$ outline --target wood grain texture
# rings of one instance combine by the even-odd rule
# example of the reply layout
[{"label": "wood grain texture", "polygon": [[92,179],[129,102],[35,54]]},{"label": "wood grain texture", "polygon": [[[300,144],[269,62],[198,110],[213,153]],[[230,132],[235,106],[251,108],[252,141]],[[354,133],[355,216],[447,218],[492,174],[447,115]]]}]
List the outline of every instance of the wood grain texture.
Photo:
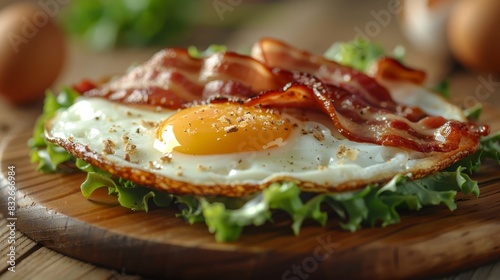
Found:
[{"label": "wood grain texture", "polygon": [[[15,274],[5,271],[6,263],[4,258],[0,258],[0,280],[11,279],[62,279],[66,280],[87,279],[146,279],[145,276],[133,276],[132,265],[128,267],[102,268],[61,255],[41,245],[46,243],[58,251],[81,260],[93,261],[91,256],[85,258],[82,246],[96,246],[107,242],[85,241],[86,236],[76,228],[72,230],[64,230],[64,215],[68,216],[68,225],[86,223],[84,219],[99,222],[93,231],[103,230],[101,236],[108,241],[117,240],[127,241],[131,239],[115,237],[129,234],[122,228],[114,229],[102,228],[107,218],[112,220],[127,212],[113,212],[115,208],[89,203],[81,195],[65,200],[59,196],[60,205],[47,206],[38,198],[31,198],[29,185],[44,182],[45,188],[64,188],[71,187],[64,177],[36,178],[41,175],[33,172],[33,166],[19,159],[26,156],[22,139],[18,146],[18,159],[12,156],[8,162],[19,164],[16,168],[24,181],[19,186],[27,187],[17,195],[27,195],[20,222],[26,219],[21,225],[21,232],[30,228],[29,237],[40,238],[41,244],[37,244],[18,231],[18,270]],[[309,273],[310,277],[319,278],[327,273],[320,271],[331,269],[330,276],[341,264],[347,264],[340,272],[364,267],[373,266],[377,263],[374,255],[361,257],[352,264],[345,257],[349,255],[362,255],[366,245],[376,242],[376,238],[386,232],[387,236],[379,242],[394,242],[388,247],[386,256],[395,251],[402,252],[422,245],[420,251],[427,249],[439,250],[443,247],[459,250],[465,256],[471,245],[466,242],[484,242],[480,247],[488,246],[492,243],[498,243],[498,236],[482,234],[483,241],[457,237],[453,239],[451,235],[462,227],[481,232],[467,224],[460,224],[446,230],[447,224],[440,225],[438,215],[442,215],[441,220],[446,221],[449,216],[455,217],[468,214],[468,218],[462,219],[469,221],[477,217],[484,218],[481,214],[482,209],[473,204],[483,204],[486,189],[482,186],[483,196],[477,200],[462,200],[458,203],[460,211],[450,212],[439,207],[434,207],[419,213],[401,215],[404,225],[378,230],[367,229],[353,234],[342,233],[331,223],[323,230],[312,224],[297,238],[292,237],[287,224],[282,222],[272,226],[265,227],[260,231],[253,229],[246,231],[243,240],[232,248],[236,250],[243,246],[254,248],[256,253],[269,252],[260,254],[263,261],[273,256],[273,251],[281,251],[280,247],[295,246],[296,250],[301,246],[307,257],[298,256],[291,261],[285,259],[285,268],[277,273],[283,273],[295,264],[300,264],[308,257],[313,256],[313,251],[319,244],[313,239],[317,236],[331,236],[339,245],[326,261],[319,263],[317,271]],[[214,40],[214,34],[207,32],[196,34],[196,38],[201,44],[192,41],[188,44],[201,46],[216,42],[226,42],[235,49],[250,45],[262,36],[263,28],[268,36],[277,36],[312,51],[321,53],[333,42],[340,40],[350,40],[354,35],[353,27],[365,28],[366,24],[373,21],[372,11],[376,12],[386,8],[388,1],[366,1],[361,5],[352,5],[352,1],[316,1],[313,6],[309,1],[280,1],[281,5],[277,7],[277,16],[266,9],[266,13],[257,14],[253,22],[244,26],[238,26],[237,32],[222,31],[225,36],[230,35],[229,39]],[[57,86],[71,84],[84,77],[97,79],[111,73],[120,73],[132,63],[144,61],[157,50],[116,50],[99,54],[86,52],[73,43],[68,50],[68,66],[63,73]],[[193,273],[186,272],[185,275],[201,274],[209,278],[197,265],[217,256],[217,249],[203,259],[195,255],[190,259],[186,256],[177,257],[169,251],[155,255],[147,251],[148,244],[132,248],[133,242],[114,245],[111,249],[107,247],[86,249],[102,255],[103,264],[108,263],[108,259],[120,258],[121,263],[131,262],[138,258],[148,259],[141,262],[161,262],[172,261],[180,267],[171,273],[193,268]],[[437,259],[438,263],[453,263],[450,265],[429,267],[425,264],[413,263],[420,271],[417,275],[435,275],[453,273],[447,280],[492,279],[500,279],[500,262],[476,268],[478,263],[500,260],[500,254],[492,252],[487,253],[474,251],[472,263],[462,259],[459,263],[453,264],[459,256],[449,259]],[[32,127],[31,122],[41,109],[41,104],[21,110],[10,107],[0,101],[0,150],[2,145],[2,138],[22,127],[27,131]],[[438,82],[448,75],[450,63],[442,63],[431,57],[427,57],[410,45],[406,44],[408,65],[427,70],[431,77],[430,82]],[[465,98],[475,94],[482,82],[477,78],[489,77],[463,71],[450,77],[451,91],[459,104],[468,104]],[[373,38],[384,44],[387,50],[405,41],[394,17],[390,25],[381,29],[380,36]],[[426,246],[437,242],[427,243],[424,238],[417,242],[414,236],[425,230],[433,231],[426,227],[419,226],[418,222],[432,221],[437,225],[436,238],[447,233],[450,239],[434,249]],[[158,230],[167,226],[139,223],[138,227],[130,225],[127,230],[140,232],[147,235],[143,239],[152,238],[160,241],[170,238],[173,244],[178,239],[177,234],[162,233],[163,236],[157,236],[149,230],[148,226]],[[500,106],[500,89],[495,85],[495,91],[486,96],[482,87],[479,102]],[[212,242],[210,235],[204,227],[191,228],[175,218],[176,227],[185,227],[188,234],[194,231],[207,236],[206,241]],[[7,231],[3,215],[0,219],[0,255],[5,257],[5,238]],[[252,274],[253,268],[249,265],[239,274],[237,279],[256,278],[257,273]],[[393,254],[400,261],[399,270],[404,270],[416,257],[401,261],[404,254]],[[485,181],[499,177],[500,169],[496,168],[486,172],[490,175],[481,174]],[[500,124],[499,114],[492,114],[490,119],[484,119],[485,122]],[[494,196],[486,200],[497,200],[492,203],[498,213],[498,195],[489,193]],[[322,28],[320,37],[317,32],[310,32],[319,26],[329,26],[333,28]],[[304,11],[313,16],[307,17],[303,20],[297,20],[297,15],[304,15]],[[215,262],[213,270],[224,269],[223,265]],[[499,221],[497,217],[480,223],[494,223]],[[168,269],[166,265],[154,272],[160,274]],[[431,215],[428,219],[414,219],[414,216]],[[166,216],[165,223],[174,223],[172,216]],[[400,238],[412,237],[406,242],[396,239],[400,233]],[[259,240],[263,240],[266,236],[271,237],[259,247]],[[69,217],[72,212],[79,213],[82,217]],[[404,274],[400,272],[384,278],[391,278]],[[254,268],[261,270],[260,275],[266,274],[257,264]],[[4,205],[0,199],[0,210],[5,211]],[[273,244],[272,232],[276,237],[277,244]],[[0,188],[0,197],[4,198],[4,190]],[[8,152],[14,152],[9,141]],[[5,172],[4,165],[0,163],[1,172]],[[37,213],[37,217],[29,217],[32,212]],[[90,231],[86,225],[80,231]],[[308,247],[304,247],[307,239],[310,239]],[[387,264],[391,265],[397,262],[389,260]],[[178,253],[183,256],[187,249]],[[236,10],[241,11],[245,7],[241,6]],[[470,271],[464,271],[470,267],[475,267]],[[36,208],[31,209],[31,201]],[[476,255],[483,256],[478,261]],[[359,276],[356,271],[351,276]],[[0,186],[4,186],[1,177]],[[47,221],[38,221],[47,217]],[[342,263],[335,264],[335,259]],[[6,164],[6,158],[1,161]],[[294,279],[292,274],[288,279]],[[351,247],[358,241],[358,245]],[[57,249],[64,246],[64,250]]]},{"label": "wood grain texture", "polygon": [[[365,278],[377,279],[390,277],[405,278],[409,277],[440,276],[499,260],[500,254],[500,182],[499,168],[493,165],[486,165],[477,179],[481,181],[481,197],[477,199],[469,197],[458,196],[458,210],[451,212],[443,206],[429,207],[417,212],[403,213],[401,224],[382,228],[364,229],[354,233],[340,231],[335,219],[323,227],[308,222],[297,238],[293,235],[286,217],[279,215],[275,222],[258,228],[251,227],[245,230],[240,241],[229,243],[216,243],[204,224],[190,226],[181,219],[175,217],[176,209],[154,209],[148,213],[134,212],[121,207],[102,192],[87,200],[80,193],[79,186],[84,179],[83,173],[42,175],[34,171],[34,166],[28,161],[26,141],[32,132],[26,131],[8,141],[1,160],[2,173],[9,164],[16,166],[18,217],[17,225],[19,230],[40,244],[74,258],[120,271],[148,276],[182,278],[209,278],[218,277],[245,279],[290,279]],[[64,265],[75,260],[58,255],[49,254],[45,266]],[[23,251],[36,250],[35,254],[43,254],[49,249],[37,247],[34,242],[28,242]],[[83,264],[78,273],[108,273]],[[491,113],[485,117],[496,125],[497,113]],[[39,275],[49,270],[40,269],[29,276]],[[2,198],[6,197],[5,184],[0,191]],[[5,205],[1,205],[1,210],[5,212]]]}]

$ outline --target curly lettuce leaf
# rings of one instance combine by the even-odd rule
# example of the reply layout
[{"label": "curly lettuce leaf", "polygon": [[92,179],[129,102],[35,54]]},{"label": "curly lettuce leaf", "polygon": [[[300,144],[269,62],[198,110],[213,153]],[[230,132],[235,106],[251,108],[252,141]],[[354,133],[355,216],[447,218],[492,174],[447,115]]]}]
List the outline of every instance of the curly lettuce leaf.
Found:
[{"label": "curly lettuce leaf", "polygon": [[176,196],[175,201],[178,205],[181,212],[176,215],[177,217],[181,217],[185,219],[189,224],[193,224],[199,222],[203,222],[204,220],[202,209],[200,205],[199,201],[196,197],[187,195],[188,196]]},{"label": "curly lettuce leaf", "polygon": [[450,85],[448,80],[444,80],[432,88],[431,89],[446,99],[449,100],[451,99],[450,89]]},{"label": "curly lettuce leaf", "polygon": [[[205,222],[217,241],[237,241],[246,226],[257,226],[273,222],[273,215],[278,211],[287,213],[291,220],[291,231],[298,235],[304,221],[309,220],[325,225],[328,219],[336,219],[343,230],[355,231],[366,226],[386,226],[400,222],[399,212],[404,209],[417,210],[429,205],[444,205],[451,210],[457,208],[454,199],[457,193],[479,195],[478,185],[465,172],[476,172],[482,160],[490,157],[500,162],[500,132],[481,139],[480,151],[445,170],[422,179],[415,180],[402,176],[397,176],[385,185],[370,185],[360,190],[351,192],[320,194],[302,192],[298,186],[290,182],[275,183],[254,196],[241,198],[202,197],[194,196],[177,196],[147,188],[121,178],[117,178],[79,159],[73,157],[63,149],[45,140],[43,126],[57,111],[71,106],[78,94],[70,89],[65,89],[57,96],[50,92],[47,93],[43,114],[38,120],[30,144],[32,161],[38,163],[38,169],[45,172],[61,171],[62,164],[71,160],[77,168],[88,174],[80,189],[84,197],[89,198],[96,189],[107,188],[108,194],[117,196],[117,200],[122,206],[139,211],[149,211],[151,204],[161,207],[170,207],[174,201],[181,211],[176,215],[191,223]],[[366,71],[372,62],[385,53],[374,43],[357,41],[349,43],[341,43],[327,55],[343,64],[350,65],[361,71]],[[201,57],[226,49],[219,46],[214,46],[203,52],[191,47],[190,54],[194,57]],[[467,115],[472,119],[479,117],[480,111],[475,109]]]},{"label": "curly lettuce leaf", "polygon": [[[60,171],[61,164],[72,160],[77,168],[87,173],[87,178],[81,186],[82,195],[89,198],[96,189],[107,188],[109,194],[117,196],[117,200],[122,206],[138,211],[149,211],[151,204],[161,207],[170,207],[174,201],[181,211],[176,215],[191,223],[205,222],[210,232],[214,233],[216,241],[237,241],[246,226],[259,226],[273,221],[272,217],[276,211],[282,211],[290,215],[292,232],[298,235],[304,221],[309,219],[323,225],[331,218],[338,219],[339,225],[342,229],[354,231],[366,226],[386,226],[400,222],[399,210],[404,209],[418,210],[425,206],[443,204],[451,210],[456,208],[454,198],[457,192],[479,194],[477,184],[462,172],[477,166],[473,165],[462,167],[458,166],[453,170],[437,173],[426,178],[412,181],[402,176],[397,176],[384,186],[370,185],[359,191],[335,194],[321,194],[303,193],[297,185],[290,183],[276,183],[254,196],[239,199],[231,198],[184,196],[177,196],[147,188],[121,178],[116,178],[82,160],[74,158],[61,148],[46,141],[43,136],[43,122],[53,116],[58,109],[70,107],[77,95],[70,91],[64,91],[58,96],[48,93],[44,113],[40,118],[41,125],[37,124],[31,144],[33,157],[41,165],[40,170],[48,172]],[[479,159],[490,157],[499,160],[500,148],[500,133],[482,139]]]},{"label": "curly lettuce leaf", "polygon": [[173,196],[164,192],[150,189],[137,185],[129,181],[125,182],[124,181],[118,182],[108,175],[96,172],[89,172],[86,179],[81,186],[81,190],[82,194],[85,198],[89,198],[94,191],[101,188],[107,188],[110,195],[116,195],[121,206],[137,211],[149,211],[149,201],[152,200],[156,206],[162,207],[166,207],[170,206],[173,200]]},{"label": "curly lettuce leaf", "polygon": [[[245,226],[258,226],[268,222],[272,222],[272,217],[276,210],[286,211],[289,215],[292,221],[291,229],[298,236],[303,220],[312,219],[322,225],[326,224],[330,214],[335,214],[339,220],[340,228],[354,232],[364,226],[385,226],[401,222],[398,210],[405,209],[418,210],[426,206],[443,204],[451,210],[457,209],[454,199],[458,192],[479,196],[479,189],[477,183],[461,172],[465,169],[461,167],[453,172],[441,172],[422,179],[410,181],[407,177],[397,176],[383,186],[372,185],[358,191],[334,194],[316,194],[302,193],[297,185],[290,183],[274,183],[257,195],[247,201],[239,209],[230,209],[221,201],[210,202],[211,199],[190,197],[189,208],[194,210],[186,217],[192,218],[191,214],[196,213],[197,221],[205,221],[210,232],[214,233],[217,241],[233,241],[239,238]],[[329,210],[325,212],[323,205],[328,206]]]},{"label": "curly lettuce leaf", "polygon": [[491,159],[495,161],[500,165],[500,130],[494,133],[482,138],[480,142],[479,150],[475,153],[461,160],[447,168],[446,170],[456,169],[458,166],[462,166],[466,168],[465,171],[470,174],[476,173],[478,172],[482,162],[487,159]]},{"label": "curly lettuce leaf", "polygon": [[67,151],[62,148],[47,141],[44,135],[44,124],[53,117],[58,110],[65,109],[71,106],[79,95],[76,91],[65,87],[57,96],[52,91],[47,91],[44,102],[43,113],[36,121],[33,131],[33,135],[29,142],[31,162],[38,163],[37,170],[47,173],[58,171],[58,167],[63,163],[67,162],[73,158]]},{"label": "curly lettuce leaf", "polygon": [[[351,41],[334,43],[324,54],[324,57],[335,61],[343,65],[346,65],[352,67],[358,71],[367,72],[373,62],[382,57],[387,55],[385,52],[383,47],[379,44],[361,39]],[[405,55],[404,48],[399,46],[394,49],[393,53],[388,55],[402,61]]]},{"label": "curly lettuce leaf", "polygon": [[174,201],[181,206],[181,211],[177,216],[185,218],[189,223],[206,222],[209,231],[215,235],[215,239],[221,242],[234,241],[238,239],[246,226],[259,226],[272,221],[272,217],[276,210],[287,212],[292,221],[291,228],[294,233],[298,235],[303,222],[308,219],[315,221],[321,225],[325,225],[327,221],[332,215],[336,216],[342,229],[351,231],[355,231],[365,226],[385,226],[401,222],[398,210],[405,209],[418,210],[425,206],[444,204],[452,211],[457,207],[453,200],[458,192],[479,196],[479,189],[477,183],[461,172],[465,169],[461,167],[453,172],[441,172],[419,180],[409,181],[407,177],[397,176],[383,186],[368,186],[362,190],[345,193],[323,194],[302,193],[297,185],[292,183],[275,183],[253,197],[241,199],[187,196],[175,196],[162,192],[155,191],[122,179],[115,179],[106,174],[95,172],[89,172],[86,181],[81,185],[82,194],[88,198],[96,189],[107,187],[109,194],[118,195],[118,201],[122,206],[140,211],[148,211],[148,205],[151,198],[156,206],[167,207]]},{"label": "curly lettuce leaf", "polygon": [[476,122],[478,121],[482,112],[482,105],[479,103],[475,104],[477,105],[471,107],[464,110],[464,114],[468,120]]},{"label": "curly lettuce leaf", "polygon": [[31,149],[30,154],[31,162],[38,164],[36,169],[45,173],[55,172],[59,170],[59,166],[64,163],[73,159],[73,156],[61,147],[51,143],[47,142],[45,147],[41,148]]},{"label": "curly lettuce leaf", "polygon": [[204,219],[208,227],[210,232],[215,233],[215,239],[218,241],[233,241],[238,239],[244,227],[250,225],[259,226],[271,220],[273,210],[282,210],[289,214],[293,222],[292,227],[293,231],[298,234],[302,223],[306,218],[310,218],[323,225],[327,222],[327,214],[320,210],[321,196],[316,196],[304,203],[301,198],[300,194],[300,190],[297,185],[290,183],[274,183],[257,195],[243,204],[242,208],[234,209],[228,209],[224,203],[220,202],[211,202],[204,198],[200,198],[200,204]]},{"label": "curly lettuce leaf", "polygon": [[500,164],[500,131],[498,131],[494,133],[482,138],[480,144],[480,148],[481,154],[480,158],[485,159],[487,158],[492,159],[496,161]]},{"label": "curly lettuce leaf", "polygon": [[200,50],[194,46],[189,46],[187,50],[189,55],[194,58],[201,58],[214,54],[214,53],[223,52],[227,51],[227,47],[223,45],[212,44],[205,50]]}]

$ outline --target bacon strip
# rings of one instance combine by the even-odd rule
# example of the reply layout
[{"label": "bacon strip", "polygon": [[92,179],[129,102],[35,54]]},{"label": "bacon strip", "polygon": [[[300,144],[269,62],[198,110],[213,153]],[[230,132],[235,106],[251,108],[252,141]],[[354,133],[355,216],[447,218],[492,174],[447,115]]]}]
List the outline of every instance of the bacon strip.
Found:
[{"label": "bacon strip", "polygon": [[[257,42],[252,49],[252,56],[272,68],[286,69],[292,71],[297,71],[311,73],[326,83],[338,86],[348,91],[357,96],[362,96],[368,106],[384,108],[394,112],[399,112],[411,120],[416,121],[426,116],[419,108],[408,107],[394,102],[388,90],[382,86],[373,78],[350,67],[341,65],[334,61],[325,58],[291,46],[280,41],[268,38],[264,38]],[[383,67],[393,70],[399,65],[401,69],[408,69],[407,72],[411,70],[402,66],[398,63],[394,63],[392,67],[386,66],[389,63],[384,63],[380,68],[380,75],[384,75]]]},{"label": "bacon strip", "polygon": [[448,152],[458,149],[462,136],[478,139],[484,131],[458,121],[448,121],[440,117],[427,117],[418,122],[412,122],[406,118],[399,116],[394,112],[390,112],[384,108],[375,108],[367,106],[359,96],[354,96],[343,88],[323,82],[312,75],[299,72],[294,72],[294,82],[281,89],[266,92],[246,101],[245,105],[250,106],[295,107],[322,111],[330,117],[340,133],[351,141],[371,143],[388,146],[405,147],[422,152]]},{"label": "bacon strip", "polygon": [[[220,102],[221,97],[230,100],[237,100],[247,106],[293,107],[321,111],[329,116],[340,133],[349,140],[390,146],[403,147],[422,152],[449,152],[457,149],[463,136],[478,140],[480,136],[487,134],[487,128],[427,115],[419,108],[401,105],[394,102],[388,90],[377,82],[374,78],[326,59],[292,47],[278,41],[267,39],[259,42],[254,46],[251,57],[229,52],[214,54],[202,59],[192,58],[184,49],[167,49],[158,53],[149,61],[135,68],[127,74],[99,87],[94,88],[86,84],[79,86],[83,89],[91,88],[83,95],[104,97],[114,101],[126,103],[158,105],[174,109],[185,107],[197,101],[207,101]],[[409,70],[400,76],[387,74],[389,70],[380,70],[391,78],[414,82],[421,81]],[[379,64],[388,69],[397,69],[398,65],[388,61]]]},{"label": "bacon strip", "polygon": [[375,63],[374,74],[373,76],[377,79],[383,79],[400,81],[404,81],[420,85],[424,83],[426,77],[425,72],[419,70],[411,69],[405,66],[395,59],[386,57],[380,59]]},{"label": "bacon strip", "polygon": [[116,102],[136,104],[145,104],[161,106],[172,108],[179,108],[184,104],[196,100],[200,98],[203,87],[196,83],[195,78],[199,72],[201,67],[200,61],[191,57],[185,49],[166,49],[157,53],[148,61],[143,64],[136,67],[126,74],[118,78],[114,79],[100,87],[84,92],[83,96],[92,96],[103,97]]},{"label": "bacon strip", "polygon": [[269,68],[253,58],[230,52],[217,53],[203,59],[192,58],[186,50],[173,48],[160,51],[150,60],[143,64],[136,67],[126,74],[98,88],[91,89],[83,93],[84,96],[103,97],[113,101],[125,103],[154,105],[174,109],[181,108],[192,102],[210,99],[214,97],[237,97],[245,99],[256,95],[261,91],[271,89],[280,88],[289,81],[287,76],[274,73]]}]

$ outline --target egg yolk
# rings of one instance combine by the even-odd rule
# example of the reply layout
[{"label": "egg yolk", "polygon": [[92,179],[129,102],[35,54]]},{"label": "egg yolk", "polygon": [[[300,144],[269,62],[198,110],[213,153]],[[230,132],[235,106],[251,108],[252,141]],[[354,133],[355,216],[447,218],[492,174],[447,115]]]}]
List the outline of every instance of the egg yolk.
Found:
[{"label": "egg yolk", "polygon": [[275,147],[279,147],[283,145],[291,132],[292,126],[289,120],[282,119],[281,115],[269,109],[254,107],[244,107],[230,103],[222,103],[196,106],[181,110],[167,119],[158,127],[155,147],[164,153],[174,151],[187,154],[200,155],[222,154],[264,150]]}]

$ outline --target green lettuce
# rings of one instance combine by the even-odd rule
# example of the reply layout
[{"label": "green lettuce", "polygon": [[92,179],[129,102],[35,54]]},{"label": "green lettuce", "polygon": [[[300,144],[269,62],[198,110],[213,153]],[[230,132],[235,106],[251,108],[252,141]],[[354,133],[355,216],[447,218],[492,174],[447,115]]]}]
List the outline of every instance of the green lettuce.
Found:
[{"label": "green lettuce", "polygon": [[57,112],[57,111],[65,109],[71,106],[79,95],[76,91],[65,87],[57,96],[52,91],[47,91],[45,97],[43,110],[43,114],[36,121],[33,131],[33,135],[28,144],[30,148],[30,157],[32,163],[37,163],[37,170],[45,172],[54,172],[61,168],[61,164],[73,159],[73,157],[62,148],[53,144],[45,139],[44,130],[45,123],[53,117]]},{"label": "green lettuce", "polygon": [[476,122],[478,121],[482,112],[482,105],[479,103],[475,104],[477,105],[471,107],[464,110],[464,114],[468,120],[470,120]]},{"label": "green lettuce", "polygon": [[446,99],[449,100],[451,99],[450,88],[449,81],[445,79],[431,89]]},{"label": "green lettuce", "polygon": [[100,172],[89,172],[86,179],[81,186],[81,191],[84,197],[89,198],[94,191],[103,187],[108,188],[108,194],[117,196],[117,199],[121,206],[139,211],[149,211],[149,203],[151,199],[156,206],[161,207],[166,207],[170,206],[173,200],[173,196],[165,192],[149,189],[138,185],[130,181],[119,178],[114,178],[109,175],[104,174]]},{"label": "green lettuce", "polygon": [[401,61],[404,59],[405,51],[403,47],[399,46],[395,48],[391,54],[386,54],[383,47],[380,45],[371,41],[367,41],[362,39],[359,39],[347,42],[339,42],[335,43],[324,53],[324,57],[335,61],[343,65],[349,66],[361,72],[367,72],[372,64],[374,62],[381,57],[388,55],[393,57]]},{"label": "green lettuce", "polygon": [[[66,162],[72,162],[74,167],[88,174],[81,186],[82,195],[90,199],[94,191],[101,188],[107,188],[108,194],[115,196],[121,205],[136,211],[149,211],[151,206],[158,207],[167,207],[178,206],[179,210],[177,216],[183,218],[190,224],[202,222],[206,224],[210,232],[214,234],[217,241],[233,241],[239,238],[246,226],[260,226],[266,223],[272,223],[277,212],[282,212],[289,216],[291,231],[298,235],[305,220],[311,220],[323,226],[329,220],[335,220],[343,230],[355,231],[363,227],[386,226],[400,222],[400,212],[407,210],[418,210],[426,206],[437,205],[444,205],[451,210],[456,209],[455,196],[459,192],[469,195],[479,196],[479,188],[477,183],[467,175],[477,171],[483,159],[490,158],[500,162],[500,131],[482,139],[479,151],[442,171],[421,179],[413,180],[409,177],[398,175],[386,184],[371,184],[360,190],[342,193],[313,193],[303,192],[296,184],[288,182],[274,183],[259,193],[241,198],[192,196],[188,195],[181,196],[151,189],[114,176],[72,156],[63,149],[47,141],[44,136],[44,123],[58,111],[69,107],[79,94],[69,89],[64,89],[57,97],[51,92],[47,92],[43,114],[38,120],[29,143],[31,150],[31,161],[38,164],[37,169],[43,172],[54,172],[67,171]],[[375,58],[383,54],[378,46],[372,43],[359,41],[352,43],[342,43],[328,54],[344,63],[364,71]],[[210,53],[226,50],[222,47],[214,46],[210,51],[199,51],[192,47],[189,52],[194,57],[202,57]],[[480,110],[470,114],[479,119]]]},{"label": "green lettuce", "polygon": [[144,0],[140,1],[120,0],[109,1],[103,0],[73,0],[65,2],[65,6],[56,17],[62,22],[62,27],[71,35],[75,37],[95,51],[102,51],[117,47],[133,47],[156,46],[178,43],[179,39],[185,36],[186,32],[194,22],[200,20],[197,12],[200,8],[199,1],[187,0],[180,1],[170,0]]},{"label": "green lettuce", "polygon": [[482,162],[488,159],[493,160],[500,164],[500,130],[494,133],[482,138],[480,142],[480,147],[478,151],[470,156],[454,164],[446,169],[449,170],[455,168],[459,165],[464,166],[469,174],[476,173],[479,171]]},{"label": "green lettuce", "polygon": [[137,210],[148,211],[148,203],[151,198],[157,207],[169,207],[173,201],[181,205],[181,211],[178,215],[190,223],[205,222],[210,232],[215,234],[215,239],[222,242],[238,240],[245,226],[259,226],[271,221],[275,211],[282,211],[288,214],[292,222],[291,227],[294,234],[298,235],[303,222],[310,219],[323,226],[331,218],[337,219],[341,228],[350,231],[355,231],[365,226],[386,226],[400,222],[399,210],[403,209],[418,210],[425,206],[445,204],[451,211],[457,208],[454,199],[457,193],[479,195],[479,185],[462,172],[465,168],[461,167],[452,172],[440,172],[422,179],[409,181],[407,177],[397,176],[385,185],[370,185],[361,190],[344,193],[323,194],[305,193],[295,184],[287,182],[272,184],[261,192],[249,198],[230,198],[169,195],[163,192],[155,191],[130,182],[95,172],[89,172],[85,181],[81,186],[82,194],[88,199],[96,189],[106,187],[110,195],[116,195],[121,206]]},{"label": "green lettuce", "polygon": [[[429,89],[441,96],[448,100],[451,100],[450,86],[449,81],[445,79],[438,84],[433,87]],[[464,110],[464,114],[468,120],[476,122],[478,121],[482,111],[482,106],[479,102],[477,104],[471,107]]]},{"label": "green lettuce", "polygon": [[215,53],[227,51],[227,47],[223,45],[220,45],[212,44],[205,50],[200,50],[194,46],[189,46],[187,50],[188,50],[188,54],[192,57],[197,58],[202,58],[211,55]]}]

